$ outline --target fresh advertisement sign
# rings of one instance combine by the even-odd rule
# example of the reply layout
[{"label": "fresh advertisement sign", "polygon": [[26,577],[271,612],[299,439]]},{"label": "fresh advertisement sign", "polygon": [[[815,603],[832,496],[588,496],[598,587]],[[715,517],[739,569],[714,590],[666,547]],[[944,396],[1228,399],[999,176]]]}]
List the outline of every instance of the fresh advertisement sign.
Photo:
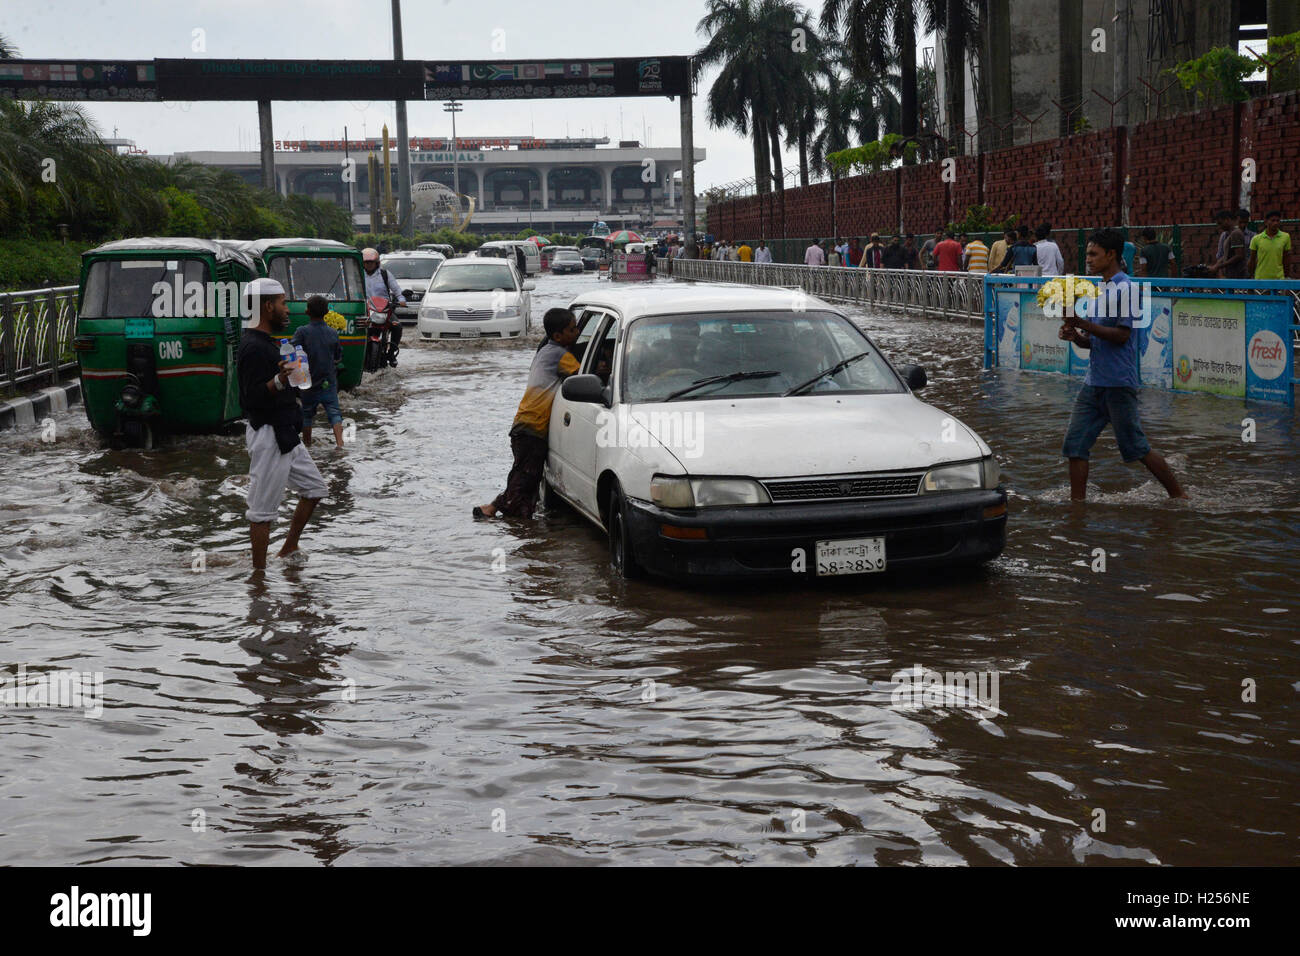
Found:
[{"label": "fresh advertisement sign", "polygon": [[[1153,283],[1142,295],[1141,321],[1135,322],[1133,334],[1137,340],[1140,381],[1143,387],[1207,393],[1263,401],[1293,403],[1294,354],[1291,343],[1292,299],[1278,295],[1228,294],[1180,295]],[[1089,352],[1057,338],[1061,320],[1045,316],[1034,291],[1026,291],[1026,283],[989,282],[987,286],[986,366],[1084,375],[1088,370]]]}]

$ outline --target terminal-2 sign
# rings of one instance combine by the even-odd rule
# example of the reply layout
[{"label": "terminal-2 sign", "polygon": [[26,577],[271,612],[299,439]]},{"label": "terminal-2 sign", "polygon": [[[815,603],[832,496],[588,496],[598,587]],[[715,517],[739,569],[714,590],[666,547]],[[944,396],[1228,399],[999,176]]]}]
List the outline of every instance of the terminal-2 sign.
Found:
[{"label": "terminal-2 sign", "polygon": [[241,59],[156,59],[158,97],[167,100],[313,100],[424,99],[423,72],[421,61],[365,60],[263,60]]}]

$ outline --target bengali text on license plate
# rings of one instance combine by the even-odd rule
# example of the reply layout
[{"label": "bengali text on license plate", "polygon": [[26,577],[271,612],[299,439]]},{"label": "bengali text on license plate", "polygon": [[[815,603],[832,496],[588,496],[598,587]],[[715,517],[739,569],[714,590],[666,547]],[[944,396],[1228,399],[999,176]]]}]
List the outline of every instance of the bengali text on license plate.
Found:
[{"label": "bengali text on license plate", "polygon": [[881,572],[886,569],[885,537],[866,538],[816,541],[816,564],[817,574],[822,576]]},{"label": "bengali text on license plate", "polygon": [[465,338],[471,338],[480,337],[481,334],[481,330],[477,328],[464,328],[460,330],[460,337]]}]

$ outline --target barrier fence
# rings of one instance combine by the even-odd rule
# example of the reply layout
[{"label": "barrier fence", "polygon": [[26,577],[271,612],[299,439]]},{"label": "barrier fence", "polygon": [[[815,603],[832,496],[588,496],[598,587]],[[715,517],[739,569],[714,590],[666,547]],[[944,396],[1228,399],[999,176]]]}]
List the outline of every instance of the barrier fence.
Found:
[{"label": "barrier fence", "polygon": [[75,372],[78,363],[72,347],[76,319],[78,286],[73,285],[0,294],[0,384],[8,395],[14,395],[19,387],[43,380],[55,385],[63,374]]},{"label": "barrier fence", "polygon": [[740,262],[685,259],[673,259],[672,278],[699,281],[729,282],[800,289],[821,298],[949,318],[962,318],[974,322],[983,318],[983,275],[970,273],[796,265],[775,263],[760,264]]}]

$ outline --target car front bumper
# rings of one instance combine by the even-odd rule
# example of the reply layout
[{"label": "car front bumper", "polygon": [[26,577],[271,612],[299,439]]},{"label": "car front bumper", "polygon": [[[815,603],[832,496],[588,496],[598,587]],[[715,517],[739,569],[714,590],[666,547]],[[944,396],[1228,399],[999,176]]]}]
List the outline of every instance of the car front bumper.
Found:
[{"label": "car front bumper", "polygon": [[[422,318],[416,323],[420,340],[428,341],[476,338],[509,338],[521,336],[525,330],[524,318],[520,317],[479,321],[469,321]],[[476,330],[480,333],[476,336],[464,336],[461,332]]]},{"label": "car front bumper", "polygon": [[[1006,541],[1006,491],[1000,489],[956,492],[895,499],[843,501],[704,509],[693,512],[669,512],[649,502],[629,499],[628,531],[636,559],[650,572],[676,578],[721,577],[816,578],[816,541],[884,536],[886,571],[986,562],[1000,555]],[[680,539],[664,535],[663,526],[706,530],[707,539]]]}]

